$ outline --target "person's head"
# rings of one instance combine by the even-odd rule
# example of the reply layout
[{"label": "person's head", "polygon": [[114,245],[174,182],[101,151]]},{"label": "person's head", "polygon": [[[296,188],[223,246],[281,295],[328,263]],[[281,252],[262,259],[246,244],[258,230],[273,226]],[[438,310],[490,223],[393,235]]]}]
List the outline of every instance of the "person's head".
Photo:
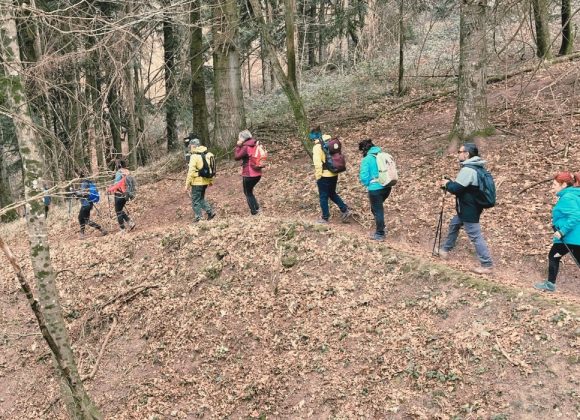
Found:
[{"label": "person's head", "polygon": [[190,140],[189,143],[190,148],[196,148],[200,146],[201,144],[199,139],[198,138],[194,138]]},{"label": "person's head", "polygon": [[84,179],[85,178],[89,175],[88,174],[86,170],[78,170],[77,172],[78,178]]},{"label": "person's head", "polygon": [[127,164],[126,160],[122,159],[117,159],[115,165],[117,170],[124,168],[127,168]]},{"label": "person's head", "polygon": [[244,130],[240,132],[238,137],[239,141],[245,142],[247,140],[253,137],[250,131],[248,130]]},{"label": "person's head", "polygon": [[360,141],[358,147],[360,152],[361,151],[364,157],[365,156],[366,156],[368,152],[374,145],[371,139],[365,139]]},{"label": "person's head", "polygon": [[462,162],[473,157],[478,156],[479,156],[479,152],[477,147],[475,143],[463,143],[458,150],[458,159]]},{"label": "person's head", "polygon": [[316,126],[316,127],[311,128],[309,135],[310,140],[314,141],[317,140],[321,139],[322,135],[321,129],[320,126]]},{"label": "person's head", "polygon": [[561,190],[566,187],[573,186],[575,182],[574,176],[571,172],[562,171],[564,172],[559,172],[554,175],[553,180],[553,187],[556,191],[556,192]]}]

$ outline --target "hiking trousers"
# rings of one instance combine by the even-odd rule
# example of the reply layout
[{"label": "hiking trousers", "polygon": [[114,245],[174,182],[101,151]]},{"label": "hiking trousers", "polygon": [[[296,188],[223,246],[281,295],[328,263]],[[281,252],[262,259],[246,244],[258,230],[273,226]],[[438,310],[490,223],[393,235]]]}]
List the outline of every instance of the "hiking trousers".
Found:
[{"label": "hiking trousers", "polygon": [[569,253],[568,247],[572,253],[572,255],[576,260],[576,261],[580,262],[580,245],[566,245],[562,243],[553,243],[548,255],[548,281],[555,284],[559,270],[560,262],[562,257]]},{"label": "hiking trousers", "polygon": [[443,250],[448,251],[452,250],[455,246],[461,226],[462,228],[463,226],[471,242],[474,244],[476,253],[482,267],[492,267],[493,265],[492,259],[486,242],[482,235],[480,223],[470,223],[461,221],[458,215],[455,215],[451,220],[449,226],[448,234],[443,246],[442,245]]},{"label": "hiking trousers", "polygon": [[391,187],[385,187],[379,190],[372,190],[368,192],[369,199],[372,213],[375,219],[376,229],[376,234],[381,236],[385,235],[384,207],[384,202],[389,196],[391,192]]},{"label": "hiking trousers", "polygon": [[320,205],[322,212],[322,219],[327,220],[330,218],[330,212],[328,200],[330,199],[332,201],[337,205],[342,213],[346,213],[348,210],[348,208],[341,198],[336,192],[338,176],[333,177],[322,177],[317,180],[317,185],[319,193],[319,197]]},{"label": "hiking trousers", "polygon": [[126,206],[127,200],[124,195],[115,195],[114,199],[114,203],[115,211],[118,223],[121,229],[125,229],[125,222],[129,222],[130,219],[124,210],[125,204]]},{"label": "hiking trousers", "polygon": [[87,225],[92,227],[102,232],[102,227],[98,224],[90,220],[90,214],[93,207],[93,203],[89,203],[89,205],[81,206],[78,217],[79,222],[80,226],[80,232],[83,233],[85,232],[85,226]]},{"label": "hiking trousers", "polygon": [[192,207],[196,219],[199,220],[202,218],[202,210],[206,211],[207,215],[213,214],[213,210],[211,206],[205,199],[205,193],[208,185],[196,185],[191,187],[191,197]]},{"label": "hiking trousers", "polygon": [[260,207],[258,202],[253,193],[254,188],[261,178],[261,176],[251,177],[247,177],[243,176],[243,189],[251,214],[254,215],[258,214]]}]

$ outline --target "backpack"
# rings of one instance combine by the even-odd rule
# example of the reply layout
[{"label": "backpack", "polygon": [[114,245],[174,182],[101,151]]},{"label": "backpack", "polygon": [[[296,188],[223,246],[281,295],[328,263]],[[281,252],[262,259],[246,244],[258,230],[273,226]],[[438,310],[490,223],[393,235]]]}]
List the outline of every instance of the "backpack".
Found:
[{"label": "backpack", "polygon": [[389,187],[393,186],[397,183],[398,179],[398,174],[395,161],[391,155],[385,152],[380,152],[375,155],[378,169],[379,172],[378,181],[382,186]]},{"label": "backpack", "polygon": [[490,172],[483,168],[479,166],[473,165],[463,165],[476,170],[477,174],[478,185],[479,193],[476,199],[476,203],[483,208],[490,208],[495,206],[496,202],[496,188],[495,183],[493,177]]},{"label": "backpack", "polygon": [[205,178],[211,178],[215,177],[216,173],[216,164],[214,155],[210,152],[204,152],[200,153],[196,153],[201,156],[203,164],[202,168],[198,172],[198,176]]},{"label": "backpack", "polygon": [[87,200],[92,203],[95,204],[99,202],[100,198],[99,192],[96,185],[93,182],[89,181],[88,184],[88,191]]},{"label": "backpack", "polygon": [[342,153],[342,146],[340,140],[337,138],[332,138],[326,142],[321,142],[322,151],[325,155],[325,161],[323,164],[323,168],[333,173],[340,173],[346,171],[346,163],[344,155]]},{"label": "backpack", "polygon": [[135,198],[137,191],[136,183],[135,178],[131,175],[130,174],[124,176],[125,180],[125,196],[127,200],[132,200]]},{"label": "backpack", "polygon": [[254,147],[252,152],[249,158],[249,164],[254,170],[260,171],[266,167],[268,152],[260,142],[256,142],[256,146]]}]

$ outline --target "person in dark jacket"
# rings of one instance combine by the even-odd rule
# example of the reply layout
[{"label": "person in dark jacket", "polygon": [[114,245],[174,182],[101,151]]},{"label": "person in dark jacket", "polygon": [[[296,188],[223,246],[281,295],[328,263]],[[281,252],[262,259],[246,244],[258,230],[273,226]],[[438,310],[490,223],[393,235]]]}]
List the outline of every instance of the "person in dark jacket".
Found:
[{"label": "person in dark jacket", "polygon": [[576,265],[580,264],[580,188],[574,187],[575,181],[575,176],[568,172],[561,172],[555,175],[553,183],[553,188],[558,198],[558,200],[552,211],[552,225],[554,230],[553,243],[548,255],[548,277],[546,281],[533,285],[537,289],[550,292],[556,291],[556,279],[558,274],[560,262],[563,257],[569,253],[571,253]]},{"label": "person in dark jacket", "polygon": [[45,219],[47,219],[47,218],[51,204],[52,198],[49,192],[49,189],[47,185],[43,185],[44,196],[43,199],[44,209]]},{"label": "person in dark jacket", "polygon": [[79,239],[85,239],[85,226],[87,225],[99,231],[103,237],[108,232],[97,223],[90,220],[90,214],[95,204],[89,199],[89,192],[92,182],[91,180],[87,179],[85,173],[81,173],[79,176],[81,180],[80,190],[74,192],[75,196],[80,199],[81,206],[78,217],[80,228]]},{"label": "person in dark jacket", "polygon": [[377,163],[377,154],[381,152],[381,148],[374,145],[371,139],[367,139],[359,142],[359,149],[362,153],[363,157],[360,168],[359,177],[360,181],[367,189],[372,213],[375,219],[376,228],[375,232],[371,235],[371,239],[378,241],[384,241],[385,237],[384,203],[391,193],[391,187],[381,185],[378,181],[379,175],[379,171]]},{"label": "person in dark jacket", "polygon": [[479,155],[477,146],[473,143],[465,143],[458,149],[458,158],[461,168],[455,181],[444,179],[441,186],[456,197],[456,209],[457,213],[450,221],[447,237],[439,252],[440,258],[447,258],[449,253],[455,246],[460,229],[464,227],[470,241],[474,244],[476,253],[481,266],[472,269],[477,274],[489,274],[493,272],[493,262],[486,242],[482,234],[480,223],[480,218],[483,208],[476,200],[479,194],[477,170],[473,166],[485,168],[485,162]]},{"label": "person in dark jacket", "polygon": [[260,180],[262,175],[262,170],[259,168],[254,168],[249,164],[251,156],[257,146],[257,141],[252,136],[251,132],[248,130],[244,130],[239,133],[238,141],[235,148],[234,154],[235,160],[242,160],[242,169],[243,191],[252,215],[257,215],[261,213],[260,206],[253,192],[255,187]]}]

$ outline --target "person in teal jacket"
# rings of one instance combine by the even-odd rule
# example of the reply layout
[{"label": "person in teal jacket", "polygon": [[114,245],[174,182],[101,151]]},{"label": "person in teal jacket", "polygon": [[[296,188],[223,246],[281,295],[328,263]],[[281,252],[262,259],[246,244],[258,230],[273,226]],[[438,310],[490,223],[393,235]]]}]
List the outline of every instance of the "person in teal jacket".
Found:
[{"label": "person in teal jacket", "polygon": [[391,192],[391,187],[385,187],[378,182],[379,172],[376,160],[376,155],[381,152],[381,148],[374,145],[371,139],[366,139],[359,142],[359,149],[362,153],[363,157],[360,168],[359,177],[360,181],[367,189],[372,213],[375,219],[376,231],[371,235],[371,239],[379,241],[383,241],[385,238],[384,202],[389,196]]},{"label": "person in teal jacket", "polygon": [[576,265],[580,267],[580,188],[574,187],[575,180],[573,175],[568,172],[561,172],[555,175],[553,183],[553,187],[556,192],[558,200],[552,211],[552,223],[554,231],[553,244],[548,255],[548,279],[533,286],[537,289],[552,292],[556,289],[555,285],[561,258],[567,254],[572,252],[572,257],[575,261]]}]

